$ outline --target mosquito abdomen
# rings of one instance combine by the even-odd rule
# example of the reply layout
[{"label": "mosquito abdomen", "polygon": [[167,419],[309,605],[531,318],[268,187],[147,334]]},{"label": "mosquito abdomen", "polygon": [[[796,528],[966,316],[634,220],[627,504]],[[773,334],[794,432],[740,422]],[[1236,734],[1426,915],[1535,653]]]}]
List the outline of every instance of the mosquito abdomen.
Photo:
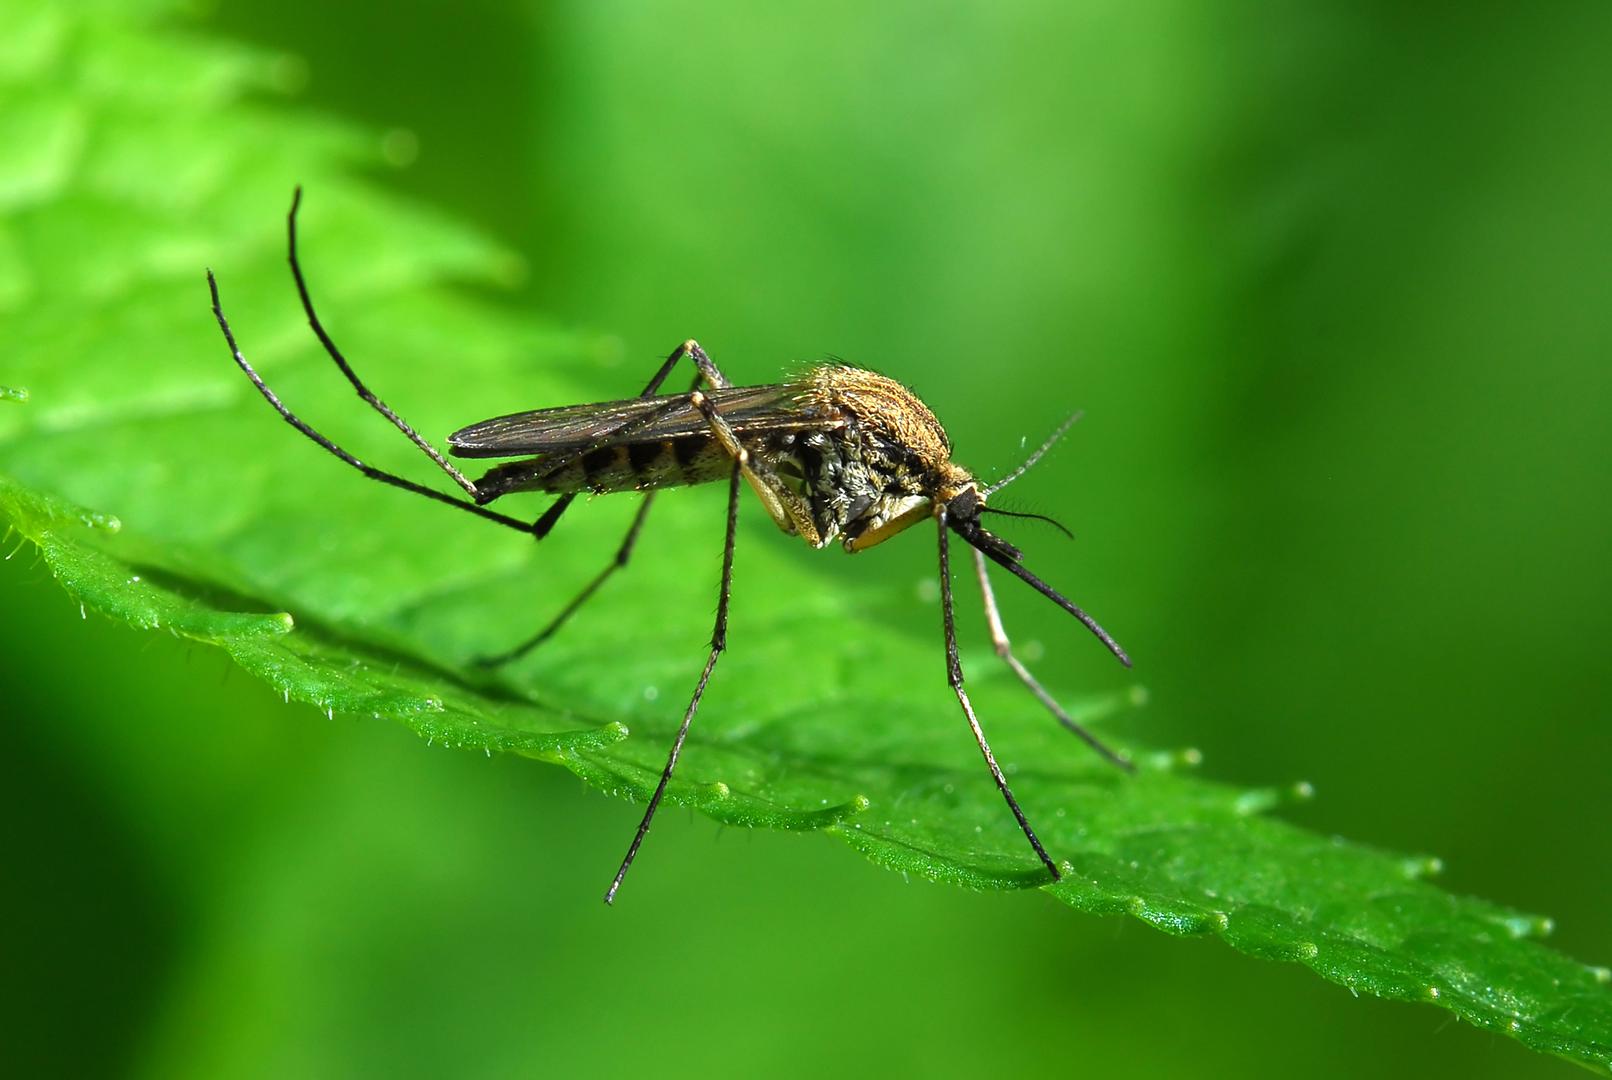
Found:
[{"label": "mosquito abdomen", "polygon": [[651,441],[630,441],[591,450],[579,455],[554,453],[496,466],[475,483],[483,502],[512,492],[539,491],[560,494],[587,491],[598,493],[653,489],[697,484],[726,477],[731,467],[731,459],[711,435],[701,435]]}]

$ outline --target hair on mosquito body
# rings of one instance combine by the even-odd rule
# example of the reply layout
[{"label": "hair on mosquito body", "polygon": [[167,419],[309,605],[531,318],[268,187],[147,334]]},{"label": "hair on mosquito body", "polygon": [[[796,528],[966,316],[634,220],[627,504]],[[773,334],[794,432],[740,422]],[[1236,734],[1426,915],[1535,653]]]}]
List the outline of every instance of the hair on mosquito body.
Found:
[{"label": "hair on mosquito body", "polygon": [[[986,569],[992,562],[1076,618],[1126,667],[1131,659],[1097,621],[1024,566],[1021,550],[984,526],[987,515],[1055,521],[1042,515],[991,507],[986,500],[1032,468],[1079,417],[1071,416],[1015,470],[989,485],[955,462],[945,428],[917,395],[894,379],[838,361],[814,366],[780,384],[734,387],[693,338],[674,348],[635,398],[513,413],[468,425],[447,438],[451,457],[503,460],[472,481],[371,391],[344,357],[317,315],[298,256],[296,221],[302,195],[298,188],[287,218],[288,254],[293,281],[312,331],[338,369],[365,402],[413,442],[464,495],[448,493],[367,464],[306,423],[284,404],[247,361],[223,312],[216,279],[207,271],[214,315],[236,364],[283,420],[329,453],[374,480],[445,504],[542,540],[579,494],[639,491],[645,495],[614,557],[537,632],[503,652],[477,661],[491,667],[517,660],[550,638],[630,559],[658,490],[725,480],[728,512],[711,646],[644,814],[604,899],[611,904],[638,852],[673,775],[689,729],[720,656],[726,649],[740,486],[750,488],[779,529],[818,550],[837,540],[848,553],[864,552],[926,519],[935,522],[947,679],[994,781],[1034,853],[1054,882],[1061,877],[1000,769],[964,685],[955,626],[949,539],[955,536],[968,544],[995,652],[1053,717],[1106,760],[1129,771],[1131,764],[1067,714],[1013,653]],[[518,491],[558,496],[535,520],[525,521],[488,505]],[[687,392],[660,394],[662,383],[685,361],[696,369]]]}]

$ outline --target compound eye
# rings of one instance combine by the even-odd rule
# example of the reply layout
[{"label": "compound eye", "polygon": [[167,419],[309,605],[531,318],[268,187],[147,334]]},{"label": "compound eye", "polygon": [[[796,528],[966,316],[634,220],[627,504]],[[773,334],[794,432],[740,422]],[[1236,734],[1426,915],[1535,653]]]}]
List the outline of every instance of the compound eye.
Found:
[{"label": "compound eye", "polygon": [[973,520],[979,516],[982,502],[976,489],[968,487],[953,497],[947,504],[946,508],[948,517],[960,520]]}]

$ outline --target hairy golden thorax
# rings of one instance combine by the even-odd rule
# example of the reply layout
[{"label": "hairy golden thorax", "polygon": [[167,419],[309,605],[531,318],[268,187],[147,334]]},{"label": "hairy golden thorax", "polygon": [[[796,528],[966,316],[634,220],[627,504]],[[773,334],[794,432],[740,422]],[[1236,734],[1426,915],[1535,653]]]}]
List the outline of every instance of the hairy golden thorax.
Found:
[{"label": "hairy golden thorax", "polygon": [[821,428],[775,437],[768,448],[779,457],[778,471],[793,490],[807,502],[817,535],[813,546],[820,546],[839,536],[852,552],[871,546],[929,514],[933,501],[944,503],[972,480],[968,473],[951,462],[951,446],[943,428],[928,407],[910,389],[883,375],[849,366],[827,365],[813,369],[801,383],[799,399],[802,410],[823,420]]}]

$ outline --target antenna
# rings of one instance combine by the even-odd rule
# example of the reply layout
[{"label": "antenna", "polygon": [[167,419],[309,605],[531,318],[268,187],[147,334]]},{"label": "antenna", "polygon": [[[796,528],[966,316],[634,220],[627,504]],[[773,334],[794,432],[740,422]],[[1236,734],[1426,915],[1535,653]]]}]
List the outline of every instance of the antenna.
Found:
[{"label": "antenna", "polygon": [[1069,416],[1023,463],[1007,476],[986,488],[983,494],[988,497],[1016,480],[1036,464],[1067,431],[1075,423],[1083,416],[1083,412],[1077,411]]}]

